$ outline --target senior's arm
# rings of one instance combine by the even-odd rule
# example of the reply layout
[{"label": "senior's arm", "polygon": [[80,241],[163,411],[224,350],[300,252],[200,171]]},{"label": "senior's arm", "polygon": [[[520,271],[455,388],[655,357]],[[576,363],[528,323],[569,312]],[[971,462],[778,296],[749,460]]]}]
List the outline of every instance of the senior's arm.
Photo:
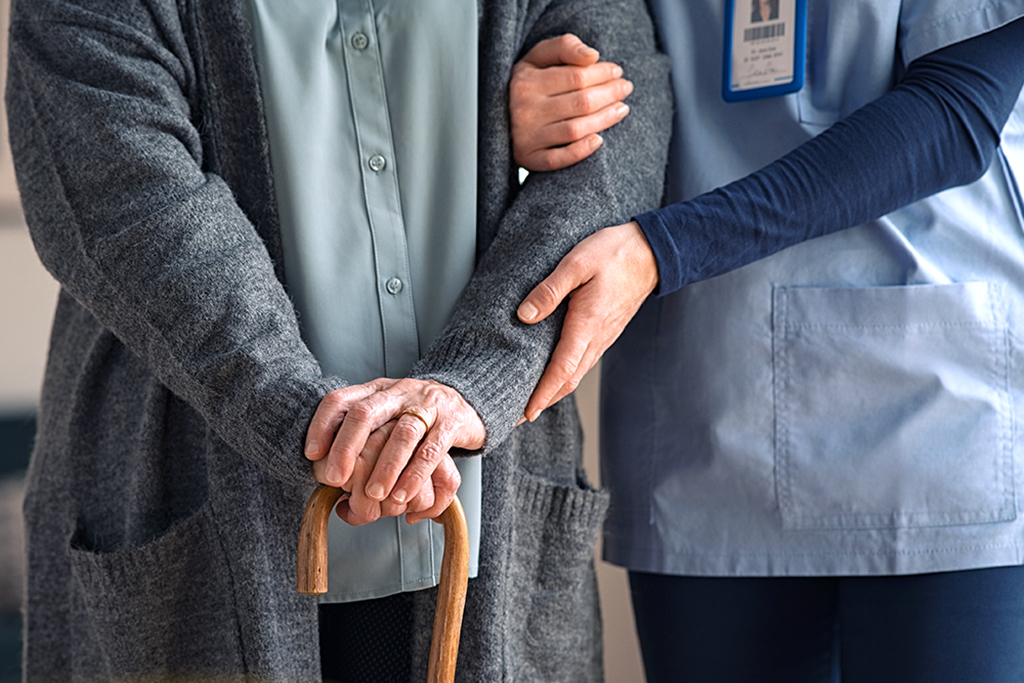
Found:
[{"label": "senior's arm", "polygon": [[629,106],[624,101],[633,90],[633,83],[623,77],[622,67],[611,62],[599,61],[600,53],[571,33],[538,42],[514,67],[509,90],[513,150],[515,161],[521,166],[531,171],[552,171],[572,165],[592,154],[604,142],[600,133],[623,119],[629,113]]},{"label": "senior's arm", "polygon": [[[485,13],[480,40],[492,53],[524,55],[541,40],[571,32],[619,66],[634,88],[630,101],[630,115],[605,133],[604,142],[594,154],[575,165],[554,173],[533,173],[518,190],[481,183],[479,216],[488,244],[447,328],[412,371],[412,381],[433,382],[453,390],[473,412],[485,429],[486,438],[475,444],[482,453],[488,453],[514,429],[555,345],[561,321],[553,318],[531,327],[515,318],[515,309],[533,285],[549,273],[573,245],[602,226],[618,223],[658,204],[661,196],[671,116],[667,59],[657,51],[650,18],[642,0],[599,2],[578,0],[551,2],[537,20],[524,28],[516,17]],[[480,161],[484,178],[514,178],[516,167],[510,145],[508,86],[513,62],[481,63],[486,77],[481,80]],[[436,452],[406,448],[386,462],[380,458],[366,488],[380,484],[386,497],[392,490],[416,491],[433,468]],[[430,416],[441,415],[428,403],[418,403],[414,393],[380,393],[363,417],[370,427],[380,426],[410,407]],[[358,438],[341,444],[336,437],[325,468],[333,462],[347,472],[352,469],[339,454],[350,460],[363,447]],[[525,29],[526,38],[520,46],[511,42]]]},{"label": "senior's arm", "polygon": [[200,118],[197,70],[181,32],[175,3],[153,3],[147,12],[132,11],[123,2],[82,8],[66,0],[29,0],[15,3],[11,23],[7,104],[12,148],[26,219],[40,258],[65,291],[137,355],[166,386],[196,409],[223,440],[280,478],[297,483],[313,483],[311,467],[300,455],[305,428],[322,396],[341,382],[323,380],[317,363],[302,342],[294,313],[263,242],[222,177],[208,171],[206,140],[218,132],[196,128]]}]

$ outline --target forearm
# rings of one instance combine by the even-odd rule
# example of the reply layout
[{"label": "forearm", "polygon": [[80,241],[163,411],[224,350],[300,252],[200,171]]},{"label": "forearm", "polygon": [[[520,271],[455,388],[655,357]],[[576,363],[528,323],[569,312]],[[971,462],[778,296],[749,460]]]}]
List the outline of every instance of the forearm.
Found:
[{"label": "forearm", "polygon": [[657,257],[660,279],[659,294],[667,294],[685,285],[722,274],[798,243],[867,222],[924,197],[977,179],[988,167],[999,142],[999,134],[1024,84],[1024,19],[914,61],[897,87],[774,163],[738,181],[690,200],[636,217]]},{"label": "forearm", "polygon": [[[487,428],[489,446],[500,442],[516,424],[558,338],[559,326],[556,319],[531,328],[516,321],[514,313],[522,297],[556,265],[561,257],[582,238],[603,226],[621,222],[636,212],[657,204],[660,197],[671,112],[666,60],[656,50],[652,29],[642,3],[552,3],[552,8],[531,30],[522,52],[542,38],[571,31],[600,51],[603,57],[622,65],[625,75],[635,83],[630,116],[605,134],[605,144],[589,159],[562,171],[532,174],[501,218],[495,237],[485,252],[449,326],[414,371],[416,376],[433,379],[456,388],[478,410]],[[507,135],[507,79],[495,93],[504,99],[490,108],[493,116],[481,119],[482,136]],[[514,170],[510,155],[501,160],[510,175]],[[500,147],[507,154],[510,147],[506,136]],[[495,160],[484,158],[481,165],[487,169]]]}]

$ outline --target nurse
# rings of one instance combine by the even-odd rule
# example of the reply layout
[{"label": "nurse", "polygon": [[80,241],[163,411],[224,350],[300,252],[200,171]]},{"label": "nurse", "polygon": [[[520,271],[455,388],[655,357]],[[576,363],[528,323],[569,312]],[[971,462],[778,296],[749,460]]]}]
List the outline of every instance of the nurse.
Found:
[{"label": "nurse", "polygon": [[[672,59],[676,111],[664,207],[598,233],[579,244],[518,309],[522,321],[535,324],[569,297],[562,339],[526,411],[529,420],[570,391],[610,344],[602,369],[602,478],[613,498],[604,533],[604,558],[627,569],[648,681],[920,682],[1024,680],[1024,234],[1021,188],[1024,177],[1024,1],[1006,0],[968,6],[958,0],[780,0],[778,20],[753,22],[747,2],[651,0],[664,47]],[[614,106],[600,84],[578,91],[559,85],[581,62],[567,55],[527,60],[512,87],[515,147],[520,163],[554,168],[596,143],[595,113]],[[515,126],[525,100],[546,102],[546,118]]]}]

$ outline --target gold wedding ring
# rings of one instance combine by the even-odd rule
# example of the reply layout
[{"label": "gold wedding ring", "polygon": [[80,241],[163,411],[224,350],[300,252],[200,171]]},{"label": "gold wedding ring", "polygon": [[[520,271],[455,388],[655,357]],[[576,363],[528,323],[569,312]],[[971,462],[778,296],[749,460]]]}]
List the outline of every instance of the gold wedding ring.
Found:
[{"label": "gold wedding ring", "polygon": [[424,424],[426,431],[430,430],[431,426],[429,422],[425,416],[415,409],[410,408],[402,411],[401,415],[409,415],[414,417],[420,420]]}]

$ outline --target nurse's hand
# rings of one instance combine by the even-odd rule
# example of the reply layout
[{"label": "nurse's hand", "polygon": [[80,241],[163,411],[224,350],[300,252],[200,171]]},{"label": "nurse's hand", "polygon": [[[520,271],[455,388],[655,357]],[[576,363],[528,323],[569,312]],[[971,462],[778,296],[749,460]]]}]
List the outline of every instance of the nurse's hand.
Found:
[{"label": "nurse's hand", "polygon": [[448,453],[452,447],[475,450],[483,447],[487,433],[479,416],[457,391],[443,384],[426,380],[381,378],[365,384],[347,387],[327,394],[318,407],[307,431],[305,456],[314,462],[314,473],[319,482],[349,491],[346,522],[367,523],[384,514],[399,514],[403,505],[412,511],[406,517],[411,521],[439,515],[455,496],[460,480]]},{"label": "nurse's hand", "polygon": [[513,68],[509,91],[512,140],[514,158],[519,165],[531,171],[552,171],[572,165],[592,154],[604,141],[598,133],[623,120],[630,108],[622,101],[633,91],[633,83],[622,78],[622,68],[612,62],[599,62],[599,53],[571,33],[537,43]]},{"label": "nurse's hand", "polygon": [[539,322],[551,314],[566,297],[570,299],[560,338],[552,357],[525,410],[525,418],[533,421],[546,409],[574,390],[585,375],[618,337],[658,282],[658,272],[654,254],[637,222],[630,223],[603,229],[584,239],[565,256],[553,272],[527,295],[517,310],[518,319],[529,324]]}]

